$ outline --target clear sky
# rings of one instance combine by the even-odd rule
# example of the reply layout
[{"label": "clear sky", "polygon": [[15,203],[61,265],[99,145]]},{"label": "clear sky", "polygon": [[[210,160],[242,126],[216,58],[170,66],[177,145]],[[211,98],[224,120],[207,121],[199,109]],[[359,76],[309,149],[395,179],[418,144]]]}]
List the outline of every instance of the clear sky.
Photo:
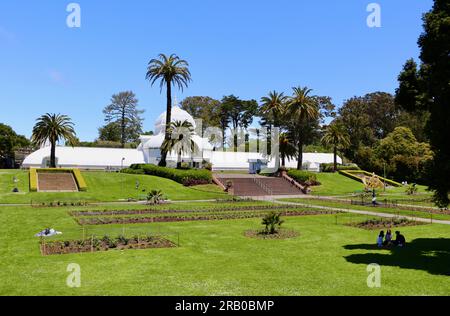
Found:
[{"label": "clear sky", "polygon": [[[152,130],[155,119],[165,108],[165,98],[157,86],[151,87],[145,79],[146,67],[149,60],[161,53],[175,53],[190,63],[193,81],[184,93],[176,92],[178,100],[195,95],[205,95],[220,99],[224,95],[234,94],[242,98],[258,99],[272,90],[290,92],[291,87],[300,85],[312,88],[316,94],[331,96],[338,106],[350,97],[376,91],[394,92],[397,85],[396,78],[406,60],[419,54],[417,40],[422,30],[421,16],[432,7],[432,0],[271,0],[174,0],[170,1],[140,0],[74,0],[1,0],[0,8],[0,122],[10,125],[19,133],[30,136],[35,119],[46,112],[67,114],[73,119],[80,140],[94,140],[97,136],[97,128],[103,124],[102,109],[107,105],[112,93],[133,89],[140,101],[140,107],[146,110],[144,130]],[[366,6],[373,1],[381,5],[382,28],[368,28],[366,21],[367,17]],[[81,28],[68,28],[66,7],[72,1],[81,5]]]}]

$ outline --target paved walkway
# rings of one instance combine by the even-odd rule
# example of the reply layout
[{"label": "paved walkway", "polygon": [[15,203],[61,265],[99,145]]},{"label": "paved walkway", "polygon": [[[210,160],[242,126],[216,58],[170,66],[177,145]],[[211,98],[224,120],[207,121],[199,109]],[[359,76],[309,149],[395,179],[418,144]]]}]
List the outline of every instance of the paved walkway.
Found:
[{"label": "paved walkway", "polygon": [[[288,202],[276,200],[273,200],[274,203],[291,205],[295,205],[307,207],[312,207],[325,210],[333,211],[337,211],[350,213],[364,215],[368,215],[381,217],[388,218],[394,218],[399,216],[395,214],[376,212],[359,210],[355,209],[339,208],[324,206],[313,205],[302,203]],[[423,218],[407,216],[400,216],[409,220],[421,222],[426,223],[432,223],[439,224],[450,225],[450,220],[432,220]]]}]

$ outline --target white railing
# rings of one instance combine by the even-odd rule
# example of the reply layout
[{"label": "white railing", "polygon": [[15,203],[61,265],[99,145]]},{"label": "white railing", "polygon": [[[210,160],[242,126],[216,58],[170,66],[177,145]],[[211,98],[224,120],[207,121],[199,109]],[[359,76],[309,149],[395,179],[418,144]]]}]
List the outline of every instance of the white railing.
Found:
[{"label": "white railing", "polygon": [[273,191],[272,190],[269,186],[259,179],[257,178],[253,178],[254,183],[257,185],[264,191],[269,195],[273,195]]}]

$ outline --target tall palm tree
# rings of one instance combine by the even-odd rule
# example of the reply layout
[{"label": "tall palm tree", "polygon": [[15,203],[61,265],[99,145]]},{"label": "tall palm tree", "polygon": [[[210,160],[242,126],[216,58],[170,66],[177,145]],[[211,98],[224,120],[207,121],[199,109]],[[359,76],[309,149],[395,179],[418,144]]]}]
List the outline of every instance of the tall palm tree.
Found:
[{"label": "tall palm tree", "polygon": [[[172,85],[176,86],[181,90],[188,86],[188,84],[191,80],[191,75],[189,69],[188,70],[189,65],[187,61],[180,59],[177,55],[173,54],[169,56],[162,54],[160,54],[157,59],[150,60],[147,70],[146,79],[149,80],[152,86],[156,81],[160,80],[160,89],[162,90],[166,85],[167,101],[166,118],[165,141],[169,141],[170,137],[169,129],[171,121],[172,99]],[[162,147],[160,166],[166,166],[167,153]]]},{"label": "tall palm tree", "polygon": [[350,139],[348,134],[342,125],[334,122],[327,126],[324,134],[321,141],[325,146],[333,147],[334,159],[334,172],[338,171],[337,170],[337,152],[339,147],[341,148],[350,145]]},{"label": "tall palm tree", "polygon": [[[283,93],[279,93],[275,91],[271,91],[268,95],[261,98],[261,106],[260,110],[262,114],[266,117],[266,121],[273,123],[274,127],[279,128],[280,126],[280,120],[284,114],[285,106],[287,98]],[[275,169],[278,170],[280,165],[280,153],[281,147],[275,152]]]},{"label": "tall palm tree", "polygon": [[59,114],[50,114],[48,113],[38,118],[33,130],[32,135],[32,141],[33,145],[40,147],[44,145],[47,141],[51,143],[50,168],[56,168],[56,143],[63,139],[67,141],[69,145],[74,146],[77,141],[76,134],[74,130],[74,125],[68,116]]},{"label": "tall palm tree", "polygon": [[198,147],[193,139],[194,133],[195,135],[193,125],[189,121],[185,120],[186,121],[179,121],[171,122],[169,129],[170,136],[169,140],[163,140],[162,148],[167,154],[173,151],[177,153],[177,169],[181,168],[181,158],[182,154],[191,154],[198,151]]},{"label": "tall palm tree", "polygon": [[281,163],[282,167],[285,167],[286,163],[286,159],[294,159],[297,155],[298,151],[296,147],[291,141],[286,133],[281,133],[279,139],[279,150],[281,158]]},{"label": "tall palm tree", "polygon": [[313,91],[306,87],[293,87],[293,96],[288,99],[288,116],[291,120],[290,133],[294,136],[290,138],[296,140],[298,153],[298,162],[297,169],[301,171],[303,162],[303,147],[305,140],[302,131],[306,123],[310,120],[314,120],[318,118],[320,114],[319,111],[319,107],[316,99],[309,94]]}]

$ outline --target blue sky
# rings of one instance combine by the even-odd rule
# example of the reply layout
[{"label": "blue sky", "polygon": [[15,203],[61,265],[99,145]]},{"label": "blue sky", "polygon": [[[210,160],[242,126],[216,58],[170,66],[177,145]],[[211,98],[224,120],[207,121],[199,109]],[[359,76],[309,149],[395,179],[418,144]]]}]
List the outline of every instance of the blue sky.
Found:
[{"label": "blue sky", "polygon": [[[0,121],[10,125],[19,133],[30,136],[35,119],[46,111],[66,114],[73,118],[79,138],[83,140],[96,139],[98,127],[103,124],[102,109],[107,105],[112,93],[133,89],[140,101],[140,107],[146,110],[144,128],[152,131],[155,119],[165,109],[165,99],[158,86],[151,87],[145,79],[146,66],[149,60],[161,53],[175,53],[189,61],[193,81],[184,93],[176,92],[178,100],[194,95],[207,95],[219,99],[224,95],[234,94],[244,98],[258,99],[272,90],[290,92],[291,87],[300,85],[312,88],[316,94],[331,96],[338,106],[350,97],[376,91],[394,92],[397,85],[396,77],[407,58],[418,57],[417,39],[422,31],[421,15],[432,7],[432,0],[348,0],[344,1],[280,0],[275,1],[257,0],[180,0],[164,1],[142,0],[123,1],[91,0],[66,1],[62,0],[5,0],[0,3]],[[81,5],[81,29],[71,29],[66,26],[66,7],[72,1]],[[372,2],[380,3],[382,11],[382,28],[368,28],[366,6]]]}]

